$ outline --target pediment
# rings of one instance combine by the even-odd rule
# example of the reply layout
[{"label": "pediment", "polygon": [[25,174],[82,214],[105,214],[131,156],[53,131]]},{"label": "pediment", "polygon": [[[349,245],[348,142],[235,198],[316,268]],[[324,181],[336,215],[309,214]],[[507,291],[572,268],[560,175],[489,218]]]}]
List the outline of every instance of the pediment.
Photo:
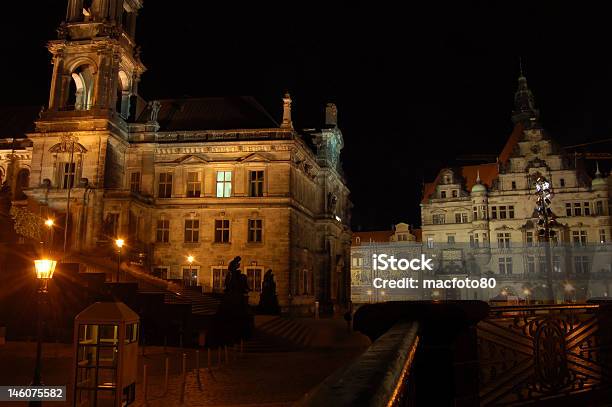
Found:
[{"label": "pediment", "polygon": [[264,155],[263,155],[259,153],[252,153],[248,155],[239,159],[238,161],[241,162],[270,162],[270,159]]},{"label": "pediment", "polygon": [[504,224],[504,225],[501,226],[497,228],[494,229],[496,230],[514,230],[514,229]]},{"label": "pediment", "polygon": [[207,164],[209,161],[204,157],[200,155],[197,155],[189,154],[187,155],[175,160],[177,163],[184,164]]}]

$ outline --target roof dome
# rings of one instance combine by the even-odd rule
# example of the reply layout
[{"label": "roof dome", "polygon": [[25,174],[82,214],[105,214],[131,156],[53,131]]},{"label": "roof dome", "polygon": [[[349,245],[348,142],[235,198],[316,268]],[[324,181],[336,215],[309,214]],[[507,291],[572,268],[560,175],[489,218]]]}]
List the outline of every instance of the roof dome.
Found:
[{"label": "roof dome", "polygon": [[597,169],[595,174],[595,178],[592,181],[592,188],[598,188],[596,189],[602,188],[606,188],[607,186],[607,182],[606,178],[602,177],[602,175],[599,169],[598,162],[597,165]]},{"label": "roof dome", "polygon": [[486,193],[487,191],[486,187],[481,183],[480,175],[478,170],[477,172],[477,176],[475,184],[472,187],[471,192],[472,194],[477,193]]},{"label": "roof dome", "polygon": [[480,183],[475,183],[477,184],[474,184],[471,190],[472,193],[484,193],[487,191],[485,186],[484,185]]}]

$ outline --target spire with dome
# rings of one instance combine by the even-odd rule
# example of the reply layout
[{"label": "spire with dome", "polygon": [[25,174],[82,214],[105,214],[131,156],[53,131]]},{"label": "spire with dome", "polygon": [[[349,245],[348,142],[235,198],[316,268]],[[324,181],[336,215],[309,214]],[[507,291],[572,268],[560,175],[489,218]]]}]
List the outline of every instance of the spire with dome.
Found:
[{"label": "spire with dome", "polygon": [[595,177],[592,181],[592,185],[591,183],[593,189],[598,189],[607,188],[607,181],[602,175],[600,171],[598,162],[596,162],[596,168]]},{"label": "spire with dome", "polygon": [[472,187],[471,192],[472,194],[477,193],[486,193],[486,188],[481,182],[481,180],[479,170],[477,170],[477,176],[475,184]]},{"label": "spire with dome", "polygon": [[523,73],[522,60],[520,66],[520,75],[518,79],[518,88],[515,93],[514,102],[514,108],[512,117],[512,121],[516,124],[521,123],[527,128],[532,127],[537,124],[539,117],[539,111],[535,106],[535,100],[533,95],[527,84],[527,80]]}]

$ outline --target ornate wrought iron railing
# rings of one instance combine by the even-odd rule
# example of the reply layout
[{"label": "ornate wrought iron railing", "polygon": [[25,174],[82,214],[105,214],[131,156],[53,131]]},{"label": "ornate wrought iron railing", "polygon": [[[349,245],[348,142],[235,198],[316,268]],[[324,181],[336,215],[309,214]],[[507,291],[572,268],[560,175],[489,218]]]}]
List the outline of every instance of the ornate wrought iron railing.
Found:
[{"label": "ornate wrought iron railing", "polygon": [[498,405],[518,405],[558,399],[563,402],[587,395],[592,400],[611,389],[612,353],[612,306],[603,304],[538,305],[534,306],[492,307],[487,318],[477,323],[477,339],[480,375],[479,398],[481,406]]}]

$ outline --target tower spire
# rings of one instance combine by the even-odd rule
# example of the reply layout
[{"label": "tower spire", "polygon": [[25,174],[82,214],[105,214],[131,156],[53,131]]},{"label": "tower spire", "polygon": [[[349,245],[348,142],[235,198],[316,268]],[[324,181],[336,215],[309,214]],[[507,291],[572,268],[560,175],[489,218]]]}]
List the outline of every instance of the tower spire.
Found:
[{"label": "tower spire", "polygon": [[481,184],[481,180],[480,176],[479,169],[477,169],[477,175],[476,182],[477,184]]},{"label": "tower spire", "polygon": [[539,110],[536,108],[534,96],[528,86],[526,77],[524,76],[522,58],[519,58],[519,65],[520,75],[518,79],[518,87],[514,97],[514,107],[512,116],[512,120],[515,124],[522,123],[527,128],[533,127],[538,125],[539,114]]},{"label": "tower spire", "polygon": [[601,173],[599,168],[599,164],[597,160],[596,163],[596,171],[595,175],[597,178],[601,178]]}]

